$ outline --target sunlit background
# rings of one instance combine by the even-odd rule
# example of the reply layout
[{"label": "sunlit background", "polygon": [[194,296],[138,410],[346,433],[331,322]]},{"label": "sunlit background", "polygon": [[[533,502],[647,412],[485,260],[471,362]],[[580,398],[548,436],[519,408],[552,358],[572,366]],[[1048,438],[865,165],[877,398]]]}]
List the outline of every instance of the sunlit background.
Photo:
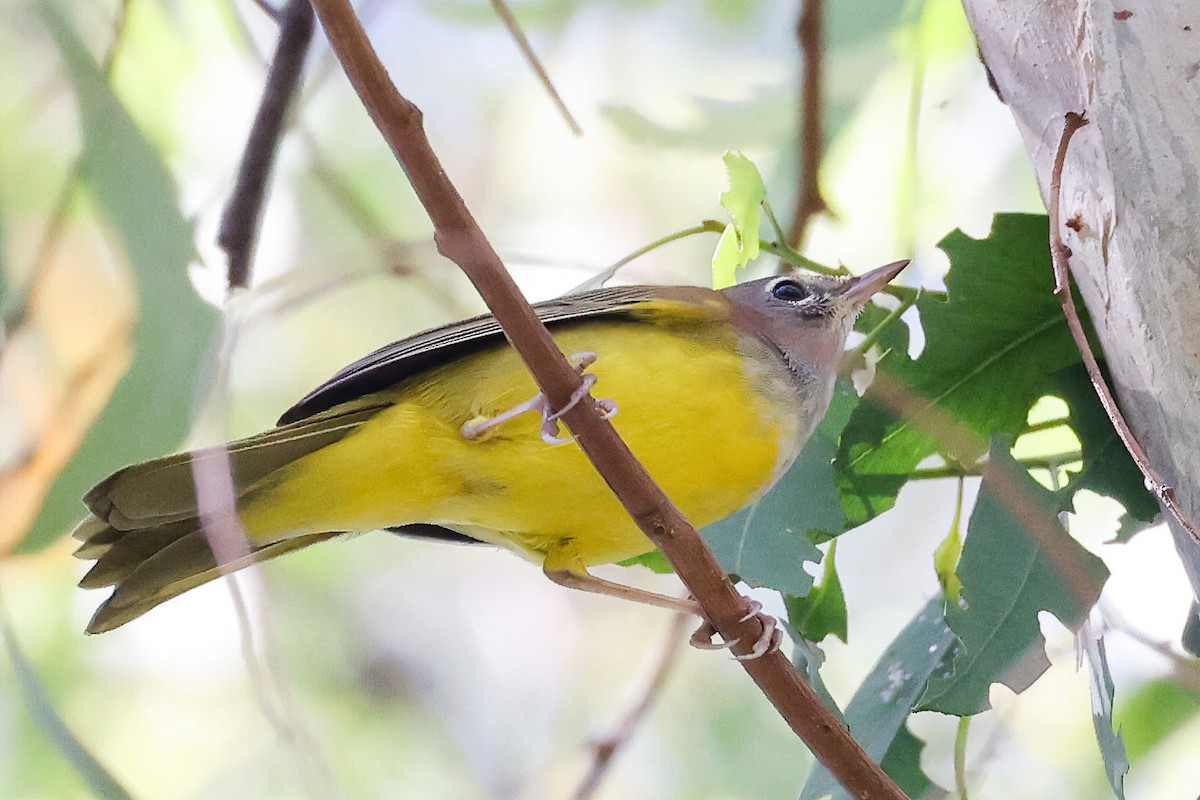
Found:
[{"label": "sunlit background", "polygon": [[[0,563],[5,625],[38,673],[54,706],[81,741],[137,798],[568,798],[584,775],[595,738],[607,734],[637,697],[672,628],[668,613],[561,590],[511,554],[371,534],[307,550],[238,577],[254,623],[251,667],[227,585],[200,588],[105,636],[81,634],[102,593],[75,589],[83,570],[66,542]],[[759,163],[777,212],[789,216],[796,191],[798,59],[794,2],[512,2],[518,17],[584,135],[573,136],[484,0],[362,3],[361,14],[398,87],[424,109],[427,130],[451,177],[531,298],[561,294],[641,245],[720,214],[724,150],[740,150]],[[159,376],[196,394],[193,445],[254,433],[336,369],[380,344],[483,308],[457,271],[434,255],[428,221],[318,34],[295,127],[284,143],[262,228],[253,289],[232,304],[227,381],[214,368]],[[1009,113],[990,90],[957,2],[830,1],[826,159],[820,179],[832,212],[814,221],[805,253],[858,271],[911,255],[906,282],[937,286],[947,265],[935,243],[955,227],[982,237],[994,212],[1043,210]],[[0,509],[6,549],[21,538],[55,472],[122,369],[136,301],[120,241],[85,190],[74,191],[62,229],[47,233],[81,141],[72,86],[36,1],[0,6],[0,261],[11,298],[36,281],[27,322],[0,352]],[[222,301],[224,257],[212,241],[258,98],[275,27],[253,3],[131,0],[111,82],[176,179],[182,210],[196,221],[194,284],[212,302]],[[683,649],[665,687],[600,788],[598,798],[794,798],[812,759],[729,656]],[[1115,532],[1116,505],[1095,499],[1070,527],[1114,572],[1101,604],[1121,630],[1108,637],[1120,712],[1135,697],[1142,717],[1129,722],[1130,798],[1195,797],[1200,675],[1175,654],[1190,591],[1163,528],[1148,530],[1128,545],[1103,545]],[[1100,798],[1109,792],[1093,736],[1088,689],[1068,632],[1045,619],[1051,670],[1023,696],[994,686],[992,710],[973,723],[968,751],[971,798]],[[929,555],[951,525],[954,480],[910,484],[894,511],[843,538],[838,557],[850,611],[850,644],[828,644],[825,680],[843,703],[893,636],[938,588]],[[35,719],[31,696],[8,659],[0,663],[0,797],[88,798],[86,785]],[[715,235],[702,235],[664,246],[626,267],[619,281],[706,284]],[[922,765],[942,787],[951,787],[955,718],[921,713],[911,726],[927,742]],[[112,43],[119,3],[80,2],[65,13],[98,60]],[[621,579],[678,592],[674,578],[614,568]],[[98,340],[116,342],[99,363],[88,361]],[[118,464],[96,464],[96,481]]]}]

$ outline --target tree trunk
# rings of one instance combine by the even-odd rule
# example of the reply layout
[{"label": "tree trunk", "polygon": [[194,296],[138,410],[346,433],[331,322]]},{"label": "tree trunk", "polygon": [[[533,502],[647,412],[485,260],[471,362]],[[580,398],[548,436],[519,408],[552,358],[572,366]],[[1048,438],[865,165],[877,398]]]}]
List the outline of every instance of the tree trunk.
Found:
[{"label": "tree trunk", "polygon": [[[1133,431],[1164,478],[1177,489],[1182,506],[1194,521],[1200,516],[1200,4],[1193,0],[1143,0],[1123,5],[1121,0],[964,0],[967,14],[1001,99],[1012,109],[1047,202],[1052,166],[1066,111],[1082,112],[1090,122],[1072,140],[1063,171],[1061,202],[1064,240],[1073,252],[1072,270],[1103,345],[1117,395]],[[1200,595],[1200,547],[1172,522],[1176,545],[1193,586]],[[1200,648],[1200,627],[1194,605],[1186,640],[1193,652]]]}]

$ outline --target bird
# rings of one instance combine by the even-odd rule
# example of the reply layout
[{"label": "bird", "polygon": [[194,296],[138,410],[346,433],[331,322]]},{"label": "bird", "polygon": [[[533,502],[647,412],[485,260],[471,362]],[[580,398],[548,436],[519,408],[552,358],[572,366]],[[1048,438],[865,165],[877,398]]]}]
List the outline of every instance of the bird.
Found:
[{"label": "bird", "polygon": [[[73,530],[79,559],[94,562],[78,584],[85,589],[113,587],[86,627],[88,634],[109,631],[224,573],[340,536],[378,530],[434,539],[496,545],[531,560],[558,584],[694,612],[694,603],[592,576],[589,567],[633,559],[654,549],[558,421],[565,409],[551,409],[493,316],[484,315],[423,332],[383,347],[342,369],[286,411],[273,429],[235,441],[127,466],[104,479],[83,497],[90,514]],[[571,405],[595,393],[595,413],[608,417],[637,458],[694,525],[703,527],[759,499],[788,469],[827,410],[852,323],[864,305],[908,264],[902,260],[849,279],[799,272],[744,282],[721,290],[684,286],[625,286],[594,289],[535,304],[534,311],[584,379]],[[216,465],[230,476],[235,513],[250,549],[228,559],[217,559],[208,540],[203,504],[197,501],[197,476]]]}]

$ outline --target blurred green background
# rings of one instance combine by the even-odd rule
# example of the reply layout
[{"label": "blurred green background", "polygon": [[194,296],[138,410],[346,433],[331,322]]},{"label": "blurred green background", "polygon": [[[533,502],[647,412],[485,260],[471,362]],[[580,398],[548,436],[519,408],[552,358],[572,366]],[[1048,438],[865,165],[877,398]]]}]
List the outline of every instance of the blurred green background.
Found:
[{"label": "blurred green background", "polygon": [[[0,8],[0,283],[6,326],[0,361],[0,545],[29,552],[0,562],[5,627],[41,679],[49,701],[87,749],[137,798],[568,798],[590,760],[589,744],[632,702],[671,625],[666,613],[560,590],[510,554],[371,535],[314,548],[239,577],[255,634],[249,663],[227,586],[207,585],[102,638],[80,633],[100,595],[73,588],[83,570],[61,538],[81,514],[80,491],[130,459],[256,432],[337,368],[382,343],[482,309],[463,279],[433,252],[428,221],[318,34],[294,128],[284,143],[262,229],[253,289],[232,301],[224,330],[216,328],[225,275],[214,233],[259,95],[275,27],[252,3],[79,2],[50,13],[44,3],[12,0]],[[725,149],[742,150],[761,166],[777,211],[789,214],[796,187],[799,63],[793,2],[514,2],[512,7],[585,135],[571,135],[486,1],[365,1],[360,12],[395,81],[425,112],[426,129],[448,172],[530,297],[561,294],[640,245],[718,215]],[[1042,209],[1010,115],[990,91],[957,2],[842,1],[829,3],[827,150],[821,182],[832,212],[814,220],[805,253],[859,270],[911,255],[908,282],[937,286],[946,261],[933,244],[955,227],[983,236],[994,212]],[[1133,632],[1108,641],[1133,766],[1129,797],[1194,797],[1200,676],[1172,650],[1190,594],[1163,529],[1111,546],[1115,508],[1100,500],[1082,507],[1072,529],[1114,572],[1101,604]],[[664,692],[600,789],[599,798],[783,798],[796,796],[811,758],[730,658],[684,649]],[[974,798],[1093,798],[1108,792],[1091,730],[1087,677],[1077,672],[1071,636],[1047,619],[1051,671],[1023,696],[994,687],[993,710],[974,721],[968,758]],[[951,525],[954,480],[910,485],[894,511],[842,540],[839,563],[851,614],[850,645],[829,644],[825,680],[844,702],[893,635],[938,587],[928,555]],[[92,794],[30,710],[35,695],[11,658],[0,664],[0,797],[85,798]],[[693,237],[648,254],[621,272],[622,282],[706,283],[714,237]],[[930,776],[949,788],[955,719],[924,713],[913,720]],[[109,96],[93,72],[119,37]],[[620,577],[674,592],[674,579],[637,570]],[[133,368],[91,434],[86,433],[134,353]],[[84,445],[42,507],[46,491],[83,439]]]}]

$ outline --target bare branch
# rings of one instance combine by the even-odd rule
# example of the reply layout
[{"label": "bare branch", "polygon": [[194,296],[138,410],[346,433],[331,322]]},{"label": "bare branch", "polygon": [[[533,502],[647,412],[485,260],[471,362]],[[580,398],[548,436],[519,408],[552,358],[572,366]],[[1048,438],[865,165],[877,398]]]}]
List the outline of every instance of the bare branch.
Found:
[{"label": "bare branch", "polygon": [[1055,276],[1055,293],[1060,299],[1069,328],[1082,356],[1091,383],[1117,434],[1148,483],[1149,487],[1163,506],[1194,541],[1200,545],[1200,533],[1191,519],[1179,505],[1174,487],[1167,484],[1151,464],[1145,452],[1133,434],[1107,385],[1083,328],[1070,288],[1070,258],[1072,252],[1062,239],[1061,226],[1072,222],[1061,223],[1061,187],[1063,167],[1070,142],[1075,132],[1088,123],[1084,116],[1075,112],[1068,112],[1052,168],[1049,194],[1050,246]]},{"label": "bare branch", "polygon": [[[397,91],[377,57],[348,0],[312,0],[329,41],[368,112],[396,156],[435,227],[435,239],[441,252],[459,265],[478,290],[553,407],[566,409],[573,393],[582,387],[579,374],[571,368],[520,292],[442,168],[424,132],[421,111]],[[734,652],[745,655],[764,632],[762,620],[752,613],[749,602],[738,594],[715,558],[694,529],[660,489],[589,398],[570,407],[563,418],[584,451],[644,533],[662,550],[725,641],[738,640]],[[780,651],[760,658],[740,662],[794,730],[837,779],[856,797],[903,798],[904,794],[867,755]]]},{"label": "bare branch", "polygon": [[818,177],[823,145],[825,14],[824,0],[801,0],[801,9],[796,29],[797,40],[802,54],[802,75],[800,105],[800,127],[799,138],[800,160],[799,191],[788,235],[788,243],[797,248],[801,247],[812,217],[828,208],[820,191]]},{"label": "bare branch", "polygon": [[512,37],[514,41],[543,86],[545,90],[574,135],[582,137],[583,131],[555,87],[542,63],[504,0],[492,0],[492,6]]},{"label": "bare branch", "polygon": [[635,694],[634,701],[610,732],[593,742],[593,761],[587,774],[573,795],[573,800],[591,800],[610,767],[618,750],[628,741],[661,692],[680,654],[690,615],[682,613],[676,613],[648,674]]},{"label": "bare branch", "polygon": [[277,14],[279,37],[274,57],[268,70],[262,98],[244,150],[234,190],[221,218],[217,240],[228,256],[228,284],[230,288],[245,288],[249,283],[254,247],[257,237],[267,186],[283,131],[287,112],[300,84],[300,76],[313,34],[314,24],[312,8],[306,0],[288,0],[287,5]]}]

